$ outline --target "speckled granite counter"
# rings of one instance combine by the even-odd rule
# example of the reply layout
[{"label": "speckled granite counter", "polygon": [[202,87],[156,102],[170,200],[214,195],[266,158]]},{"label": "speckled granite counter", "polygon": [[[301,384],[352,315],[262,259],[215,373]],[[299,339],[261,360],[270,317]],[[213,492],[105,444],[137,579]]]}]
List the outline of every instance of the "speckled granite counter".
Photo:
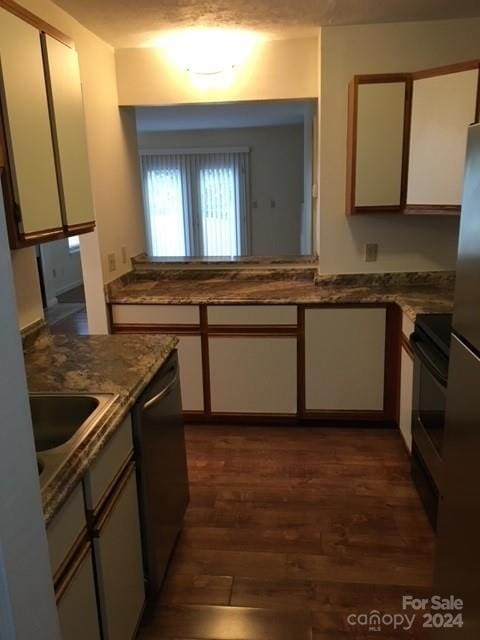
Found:
[{"label": "speckled granite counter", "polygon": [[177,340],[173,336],[151,335],[127,335],[79,337],[58,335],[53,336],[44,330],[25,350],[25,361],[29,392],[94,393],[109,393],[117,395],[111,408],[101,419],[94,431],[88,435],[71,454],[48,484],[41,487],[45,519],[48,523],[124,418],[128,411],[176,346]]},{"label": "speckled granite counter", "polygon": [[188,277],[185,273],[176,277],[134,271],[108,285],[106,293],[109,302],[117,304],[300,304],[343,303],[363,304],[374,303],[397,303],[412,321],[420,313],[450,313],[453,307],[454,274],[450,272],[431,272],[423,274],[366,274],[342,276],[316,276],[315,281],[309,272],[292,274],[274,278],[268,272],[247,277],[240,274],[225,274],[207,277],[195,274]]}]

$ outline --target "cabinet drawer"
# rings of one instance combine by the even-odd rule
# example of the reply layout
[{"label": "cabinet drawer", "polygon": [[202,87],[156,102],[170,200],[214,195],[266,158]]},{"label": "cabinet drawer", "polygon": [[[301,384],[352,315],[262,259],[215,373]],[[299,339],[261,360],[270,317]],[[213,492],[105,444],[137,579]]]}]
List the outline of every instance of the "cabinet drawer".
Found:
[{"label": "cabinet drawer", "polygon": [[211,403],[212,412],[240,413],[295,414],[297,410],[297,384],[296,380],[297,366],[297,340],[293,337],[211,337],[209,341]]},{"label": "cabinet drawer", "polygon": [[125,463],[132,453],[133,447],[132,427],[130,414],[128,415],[89,470],[84,479],[86,505],[89,510],[96,511],[107,494]]},{"label": "cabinet drawer", "polygon": [[79,556],[70,573],[66,578],[64,585],[60,585],[57,594],[57,607],[62,640],[100,640],[100,633],[91,547],[89,543],[83,550],[79,552]]},{"label": "cabinet drawer", "polygon": [[130,305],[114,304],[112,307],[112,316],[114,324],[146,324],[169,325],[199,325],[199,310],[198,306],[192,305]]},{"label": "cabinet drawer", "polygon": [[220,305],[208,306],[208,323],[211,325],[266,325],[275,326],[290,325],[297,326],[297,309],[295,305]]},{"label": "cabinet drawer", "polygon": [[47,534],[52,574],[55,578],[68,561],[77,541],[86,530],[86,521],[84,500],[82,484],[80,482],[60,510],[55,516],[48,527]]}]

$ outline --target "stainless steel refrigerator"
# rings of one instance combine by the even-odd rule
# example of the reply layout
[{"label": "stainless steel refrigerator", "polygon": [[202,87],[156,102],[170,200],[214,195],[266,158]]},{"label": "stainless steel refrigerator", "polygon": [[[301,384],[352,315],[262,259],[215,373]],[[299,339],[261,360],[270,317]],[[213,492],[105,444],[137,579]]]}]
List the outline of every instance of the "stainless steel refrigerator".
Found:
[{"label": "stainless steel refrigerator", "polygon": [[480,636],[480,123],[469,128],[460,228],[460,233],[447,395],[446,420],[443,448],[444,467],[442,481],[435,569],[435,586],[441,594],[453,595],[464,600],[464,624],[462,628],[442,629],[442,638],[479,640]]}]

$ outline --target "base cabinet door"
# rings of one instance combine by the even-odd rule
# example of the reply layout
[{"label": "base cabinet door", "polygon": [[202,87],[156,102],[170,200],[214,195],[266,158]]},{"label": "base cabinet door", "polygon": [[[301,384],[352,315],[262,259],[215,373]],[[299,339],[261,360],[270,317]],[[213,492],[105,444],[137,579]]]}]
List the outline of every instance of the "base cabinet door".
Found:
[{"label": "base cabinet door", "polygon": [[64,583],[57,587],[57,607],[61,632],[63,640],[100,640],[101,636],[99,623],[91,547],[88,543],[83,552],[79,554],[78,561],[65,578]]},{"label": "base cabinet door", "polygon": [[179,368],[181,384],[182,408],[185,411],[204,411],[203,388],[202,353],[201,336],[180,336],[177,337],[179,341],[177,346],[179,361]]},{"label": "base cabinet door", "polygon": [[384,402],[386,308],[349,308],[330,307],[328,308],[306,308],[305,313],[305,406],[307,411],[382,411]]},{"label": "base cabinet door", "polygon": [[95,558],[99,589],[100,608],[104,640],[129,640],[133,638],[143,610],[145,596],[136,482],[135,475],[135,467],[132,463],[127,469],[102,513],[98,518],[94,544]]},{"label": "base cabinet door", "polygon": [[235,336],[216,336],[209,338],[209,354],[211,405],[212,413],[277,414],[295,414],[297,410],[297,337]]},{"label": "base cabinet door", "polygon": [[410,453],[412,449],[412,408],[413,386],[413,371],[414,365],[413,360],[405,348],[402,348],[401,363],[401,378],[400,401],[400,412],[399,425],[402,436]]}]

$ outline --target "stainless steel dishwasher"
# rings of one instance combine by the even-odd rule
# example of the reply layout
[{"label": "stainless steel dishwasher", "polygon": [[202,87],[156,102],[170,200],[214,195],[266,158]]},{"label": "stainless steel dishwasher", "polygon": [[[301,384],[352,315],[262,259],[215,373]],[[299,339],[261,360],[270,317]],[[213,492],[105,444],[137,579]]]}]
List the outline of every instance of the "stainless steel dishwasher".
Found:
[{"label": "stainless steel dishwasher", "polygon": [[153,603],[164,579],[169,560],[182,527],[184,514],[189,500],[188,478],[177,352],[175,351],[166,362],[138,400],[133,410],[133,426],[139,497],[147,603]]}]

